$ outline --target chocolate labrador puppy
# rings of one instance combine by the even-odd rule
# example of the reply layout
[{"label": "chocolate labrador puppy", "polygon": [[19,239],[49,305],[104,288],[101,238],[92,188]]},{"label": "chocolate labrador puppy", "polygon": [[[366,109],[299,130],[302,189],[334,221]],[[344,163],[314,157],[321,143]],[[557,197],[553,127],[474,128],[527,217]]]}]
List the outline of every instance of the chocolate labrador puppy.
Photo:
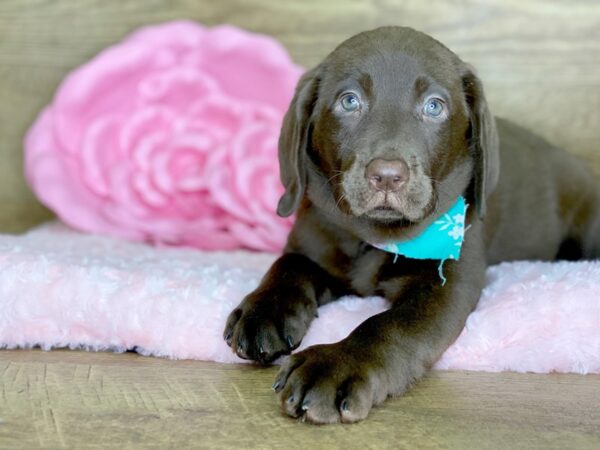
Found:
[{"label": "chocolate labrador puppy", "polygon": [[[283,124],[279,145],[281,176],[286,190],[277,209],[282,217],[297,212],[297,219],[282,256],[274,263],[258,287],[230,314],[223,337],[239,356],[265,364],[296,349],[320,306],[343,295],[382,296],[391,301],[390,309],[365,321],[343,340],[334,344],[313,346],[286,359],[274,383],[284,413],[316,423],[351,422],[364,419],[372,406],[403,392],[426,372],[460,333],[484,286],[486,265],[521,259],[592,258],[600,256],[600,189],[589,172],[576,159],[520,127],[490,115],[481,83],[471,68],[438,41],[411,28],[385,27],[359,34],[342,43],[322,63],[302,76]],[[460,258],[446,261],[441,269],[439,260],[398,256],[375,247],[390,242],[407,242],[416,238],[447,212],[463,196],[468,206]]]}]

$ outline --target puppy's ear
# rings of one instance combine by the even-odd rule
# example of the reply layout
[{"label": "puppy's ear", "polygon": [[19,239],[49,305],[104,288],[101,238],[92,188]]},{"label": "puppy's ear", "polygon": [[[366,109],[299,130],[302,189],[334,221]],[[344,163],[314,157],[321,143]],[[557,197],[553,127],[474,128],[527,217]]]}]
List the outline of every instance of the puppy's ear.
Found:
[{"label": "puppy's ear", "polygon": [[285,192],[278,203],[277,212],[279,216],[286,217],[294,213],[299,206],[304,195],[306,184],[306,153],[309,137],[310,124],[313,107],[316,100],[319,80],[318,67],[306,73],[299,80],[294,97],[284,118],[279,141],[279,160],[281,181],[285,188]]},{"label": "puppy's ear", "polygon": [[498,181],[500,168],[499,147],[499,141],[494,118],[490,112],[485,98],[481,81],[474,73],[469,66],[463,78],[463,87],[470,117],[469,138],[470,146],[474,159],[474,186],[475,204],[479,217],[483,218],[486,211],[486,199],[494,190]]}]

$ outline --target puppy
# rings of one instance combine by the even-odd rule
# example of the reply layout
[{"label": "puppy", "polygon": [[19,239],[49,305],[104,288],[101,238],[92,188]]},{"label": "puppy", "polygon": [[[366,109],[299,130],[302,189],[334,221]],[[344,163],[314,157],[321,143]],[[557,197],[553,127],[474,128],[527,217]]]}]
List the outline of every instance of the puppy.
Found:
[{"label": "puppy", "polygon": [[[390,309],[363,322],[346,339],[334,344],[313,346],[286,359],[273,385],[285,414],[317,423],[352,422],[366,418],[371,407],[384,401],[388,395],[399,395],[423,375],[458,336],[481,294],[487,265],[517,259],[594,258],[600,256],[600,188],[588,171],[573,157],[518,126],[491,116],[480,81],[471,68],[438,41],[410,28],[386,27],[359,34],[342,43],[318,66],[302,76],[283,124],[279,145],[281,177],[286,190],[278,205],[279,216],[298,215],[283,254],[272,266],[256,290],[247,296],[229,317],[223,336],[238,356],[265,364],[282,355],[290,353],[299,345],[319,306],[344,295],[383,296],[391,302]],[[455,257],[435,253],[424,259],[434,239],[426,237],[429,230],[445,222],[461,254]],[[419,241],[416,254],[392,253],[387,249]]]}]

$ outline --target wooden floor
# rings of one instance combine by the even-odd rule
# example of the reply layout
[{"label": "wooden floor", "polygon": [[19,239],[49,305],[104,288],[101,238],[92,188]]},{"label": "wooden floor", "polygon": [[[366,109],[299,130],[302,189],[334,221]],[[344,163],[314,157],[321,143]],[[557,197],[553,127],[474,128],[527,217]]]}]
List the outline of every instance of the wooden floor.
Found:
[{"label": "wooden floor", "polygon": [[270,388],[276,369],[217,364],[194,361],[172,361],[129,354],[93,353],[70,351],[0,351],[0,449],[32,448],[285,448],[334,449],[403,448],[516,449],[521,448],[600,449],[600,376],[509,374],[495,374],[471,372],[435,372],[404,397],[393,399],[373,410],[367,421],[353,425],[313,426],[282,416],[278,410],[275,397]]}]

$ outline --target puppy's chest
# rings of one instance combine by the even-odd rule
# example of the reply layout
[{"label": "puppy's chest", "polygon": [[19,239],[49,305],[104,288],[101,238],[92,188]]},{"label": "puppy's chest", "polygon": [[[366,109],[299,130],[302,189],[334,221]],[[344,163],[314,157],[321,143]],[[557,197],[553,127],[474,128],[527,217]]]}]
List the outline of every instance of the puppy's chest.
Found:
[{"label": "puppy's chest", "polygon": [[390,254],[368,246],[361,249],[357,255],[351,259],[349,270],[347,272],[347,281],[355,292],[361,296],[369,296],[376,295],[391,299],[396,298],[401,292],[405,284],[407,272],[404,259],[394,262],[394,256]]}]

